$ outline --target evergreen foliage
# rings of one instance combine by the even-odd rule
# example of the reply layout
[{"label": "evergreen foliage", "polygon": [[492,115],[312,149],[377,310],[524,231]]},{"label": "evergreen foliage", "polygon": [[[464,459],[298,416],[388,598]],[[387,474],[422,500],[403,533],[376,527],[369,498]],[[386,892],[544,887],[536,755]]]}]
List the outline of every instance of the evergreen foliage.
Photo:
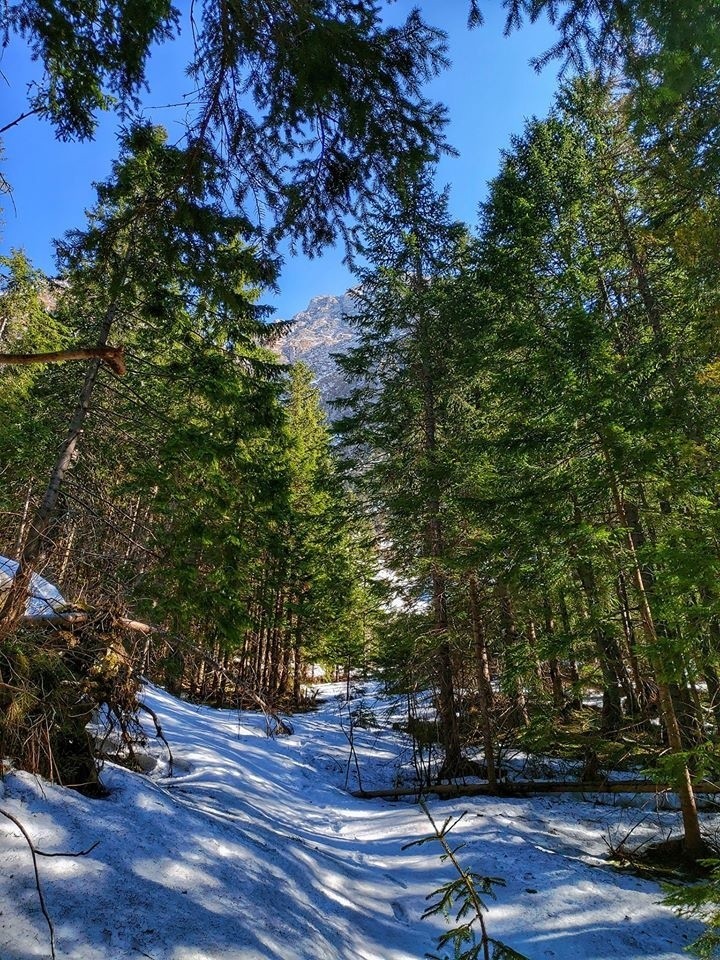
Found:
[{"label": "evergreen foliage", "polygon": [[[423,84],[447,65],[443,32],[426,25],[416,9],[398,27],[383,24],[381,5],[345,0],[238,3],[205,2],[191,8],[188,29],[193,41],[188,73],[195,86],[187,100],[187,165],[213,151],[219,183],[246,217],[247,237],[261,227],[266,244],[290,233],[301,239],[308,253],[315,253],[345,228],[343,218],[366,203],[397,157],[412,161],[443,149],[444,109],[423,96]],[[143,3],[117,3],[112,0],[86,0],[72,4],[6,0],[1,8],[4,46],[19,37],[29,44],[44,73],[30,91],[29,112],[49,118],[61,138],[90,138],[95,131],[98,111],[118,107],[124,117],[141,117],[140,94],[146,83],[146,63],[153,45],[171,40],[180,31],[180,12],[166,0]]]},{"label": "evergreen foliage", "polygon": [[720,911],[717,907],[720,903],[720,883],[719,864],[717,860],[703,861],[703,866],[711,871],[709,879],[694,884],[679,886],[666,885],[666,896],[663,902],[675,908],[681,916],[700,920],[706,924],[706,928],[698,939],[693,942],[689,948],[690,954],[705,960],[712,960],[718,956],[720,951]]},{"label": "evergreen foliage", "polygon": [[[352,628],[354,611],[368,602],[364,591],[372,578],[364,542],[352,529],[347,499],[332,465],[329,435],[307,370],[287,374],[264,344],[277,334],[254,301],[265,276],[263,264],[241,241],[242,220],[226,210],[216,194],[212,156],[189,179],[185,151],[167,145],[163,131],[138,126],[129,131],[112,178],[98,188],[99,200],[86,229],[67,236],[60,246],[61,280],[41,303],[42,284],[19,254],[9,265],[6,332],[12,343],[35,347],[60,335],[77,342],[119,338],[125,346],[128,372],[122,379],[95,366],[79,386],[78,368],[60,367],[15,379],[2,400],[13,408],[1,431],[8,459],[2,497],[10,518],[19,493],[26,498],[23,525],[4,524],[2,548],[11,555],[15,536],[22,545],[21,570],[50,562],[71,601],[84,596],[116,617],[129,607],[169,634],[168,642],[124,640],[124,656],[135,679],[140,671],[220,704],[230,695],[242,703],[247,690],[272,702],[300,701],[306,656],[323,656],[340,645],[347,669],[370,641],[370,629]],[[63,688],[87,699],[97,656],[77,657]],[[71,407],[80,388],[81,399],[59,461],[55,450],[58,412]],[[7,592],[3,612],[10,627],[24,611],[24,592],[18,612],[9,606],[14,591]],[[10,447],[16,436],[24,438],[27,456],[22,461]],[[7,678],[24,667],[8,653]],[[41,770],[49,776],[62,767],[59,755]],[[32,424],[45,418],[45,445]],[[43,494],[43,481],[50,469],[54,478]],[[86,719],[99,704],[88,700]],[[41,732],[29,713],[26,726]]]},{"label": "evergreen foliage", "polygon": [[[596,685],[604,692],[598,732],[610,740],[644,728],[659,709],[673,761],[658,765],[658,776],[674,780],[682,796],[688,852],[703,854],[690,778],[706,771],[708,710],[715,726],[717,651],[713,607],[717,569],[715,500],[717,454],[712,424],[717,418],[713,339],[717,286],[702,255],[689,256],[682,221],[695,207],[688,196],[682,215],[646,161],[646,145],[637,139],[627,98],[593,74],[565,85],[549,118],[531,121],[509,150],[483,207],[478,240],[448,222],[441,200],[433,200],[430,179],[399,168],[394,197],[364,225],[358,248],[370,266],[358,271],[360,345],[340,362],[355,386],[342,427],[356,452],[352,476],[375,508],[393,571],[426,607],[427,633],[435,638],[436,685],[446,765],[457,768],[462,736],[483,744],[487,777],[495,777],[497,731],[537,744],[538,710],[550,708],[561,721],[570,721],[583,686]],[[409,664],[423,660],[428,645],[414,622],[415,643],[399,658]],[[475,693],[459,702],[455,692],[473,673]],[[592,750],[585,755],[586,777],[595,777]],[[699,682],[711,691],[707,704],[700,702]]]},{"label": "evergreen foliage", "polygon": [[[501,941],[488,935],[484,914],[488,909],[483,897],[495,897],[494,888],[505,885],[501,878],[483,876],[462,866],[457,855],[465,844],[460,844],[453,847],[447,836],[466,814],[455,819],[447,818],[441,826],[436,823],[425,803],[421,801],[420,805],[431,825],[432,834],[407,844],[403,849],[424,845],[430,842],[438,842],[443,851],[440,857],[441,862],[448,861],[457,874],[456,878],[444,884],[426,898],[435,900],[424,910],[423,919],[441,913],[448,922],[453,922],[451,914],[455,913],[454,921],[456,925],[438,938],[438,950],[450,945],[453,949],[455,960],[526,960],[528,959]],[[432,960],[444,960],[435,954],[426,954]],[[476,924],[480,928],[479,941],[474,928]]]},{"label": "evergreen foliage", "polygon": [[[68,783],[92,785],[95,768],[83,728],[98,706],[126,717],[141,673],[209,703],[301,708],[309,667],[317,661],[348,675],[379,660],[388,682],[408,696],[408,723],[423,781],[473,774],[500,790],[506,750],[515,745],[571,760],[580,780],[595,784],[618,754],[675,787],[681,799],[687,857],[705,857],[693,784],[716,775],[720,708],[719,474],[717,10],[703,0],[681,5],[644,0],[507,0],[508,30],[546,14],[559,29],[558,42],[537,63],[559,56],[575,70],[550,111],[513,138],[482,206],[476,235],[449,217],[447,195],[433,187],[445,113],[423,97],[422,84],[444,65],[443,36],[412,13],[401,27],[385,26],[379,4],[274,2],[199,5],[192,65],[198,103],[181,146],[143,122],[127,122],[116,164],[83,228],[59,244],[60,279],[50,283],[18,251],[1,260],[0,343],[5,351],[32,352],[85,343],[123,345],[129,373],[121,379],[99,365],[0,369],[0,550],[20,557],[19,594],[0,609],[1,747],[30,768]],[[29,39],[46,73],[29,106],[50,119],[61,137],[91,137],[97,112],[117,97],[127,116],[137,107],[149,46],[177,30],[177,14],[168,4],[5,4],[4,35]],[[357,274],[357,346],[339,361],[352,390],[341,419],[344,471],[308,369],[281,367],[268,347],[278,332],[258,302],[277,277],[276,242],[288,235],[314,253],[340,233],[350,242]],[[462,957],[514,956],[485,933],[481,913],[494,881],[459,868],[444,825],[433,833],[459,876],[441,888],[427,912],[461,911],[441,942]],[[32,635],[22,618],[29,575],[44,563],[70,600],[93,617],[85,630]],[[716,949],[716,877],[708,884],[673,893],[670,902],[692,914],[711,910],[704,956]],[[143,616],[157,632],[130,639],[119,628],[125,614]],[[417,715],[413,694],[433,691],[431,719]],[[405,606],[383,600],[378,566]],[[442,749],[437,765],[421,767],[437,742]]]}]

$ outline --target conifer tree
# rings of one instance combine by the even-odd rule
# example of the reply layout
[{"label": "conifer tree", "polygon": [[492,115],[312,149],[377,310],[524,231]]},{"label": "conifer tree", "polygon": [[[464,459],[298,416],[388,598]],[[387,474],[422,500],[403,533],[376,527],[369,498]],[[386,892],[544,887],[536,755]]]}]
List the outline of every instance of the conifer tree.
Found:
[{"label": "conifer tree", "polygon": [[[577,584],[603,672],[609,728],[619,722],[619,688],[630,686],[618,640],[608,629],[613,564],[633,586],[651,674],[657,684],[670,747],[681,758],[692,726],[684,716],[688,678],[693,674],[693,650],[673,594],[678,570],[688,568],[694,536],[681,533],[671,517],[682,510],[685,529],[698,521],[697,535],[711,516],[687,507],[706,485],[705,467],[686,459],[702,428],[703,417],[689,421],[686,409],[709,410],[714,401],[692,373],[710,360],[694,338],[695,326],[684,312],[681,335],[676,309],[688,281],[670,248],[661,246],[652,232],[653,197],[618,103],[592,79],[573,84],[560,98],[557,112],[546,122],[534,122],[506,158],[485,210],[484,239],[488,284],[496,291],[497,327],[494,361],[517,373],[503,411],[516,497],[526,509],[540,490],[556,515],[554,537]],[[696,856],[702,848],[687,767],[679,773],[688,850]]]},{"label": "conifer tree", "polygon": [[[344,229],[342,218],[365,204],[398,157],[412,160],[443,148],[444,109],[423,97],[422,85],[446,65],[443,33],[426,25],[416,9],[398,26],[386,26],[378,3],[291,0],[285,3],[252,0],[238,4],[201,3],[188,12],[192,49],[187,71],[194,85],[185,114],[190,150],[183,156],[186,164],[201,163],[213,152],[218,183],[246,215],[246,240],[262,226],[266,243],[290,232],[315,252]],[[2,43],[27,42],[43,73],[31,87],[27,112],[2,124],[5,130],[32,113],[50,120],[61,139],[88,138],[94,134],[99,111],[116,107],[125,118],[140,113],[140,95],[147,82],[146,62],[154,45],[171,41],[181,29],[180,12],[167,0],[136,4],[82,0],[73,4],[21,0],[3,6]],[[265,210],[262,224],[257,222],[257,210]]]},{"label": "conifer tree", "polygon": [[295,689],[294,698],[298,702],[303,658],[307,654],[319,659],[333,659],[332,654],[350,668],[366,641],[360,623],[367,600],[362,584],[372,580],[368,546],[352,532],[353,512],[339,476],[330,445],[330,433],[311,371],[301,363],[292,367],[288,390],[287,417],[289,496],[287,517],[282,529],[285,580],[288,592],[287,614],[293,642]]},{"label": "conifer tree", "polygon": [[[258,262],[237,243],[241,220],[222,211],[218,198],[212,194],[212,158],[188,180],[184,151],[166,146],[164,132],[140,126],[129,133],[113,179],[99,188],[99,203],[86,231],[69,236],[59,249],[67,288],[62,298],[63,315],[103,347],[111,337],[150,338],[215,338],[216,350],[241,353],[254,338],[265,332],[246,288],[249,281],[258,279]],[[63,481],[76,456],[101,378],[100,361],[89,363],[67,432],[21,553],[19,571],[0,611],[3,633],[11,632],[24,608],[24,597],[33,567],[46,557],[52,545],[48,530],[57,506]],[[197,324],[194,331],[187,317]]]},{"label": "conifer tree", "polygon": [[369,265],[359,270],[358,315],[350,320],[359,332],[360,345],[339,361],[347,377],[359,384],[347,402],[352,412],[341,425],[349,443],[357,446],[366,465],[360,470],[366,494],[382,505],[382,535],[388,540],[391,565],[398,575],[417,584],[418,595],[429,592],[431,613],[429,629],[437,681],[441,737],[445,755],[443,774],[454,775],[463,767],[456,705],[450,625],[447,526],[448,499],[445,484],[444,444],[449,426],[446,402],[449,381],[454,374],[449,344],[454,333],[449,298],[442,299],[442,281],[456,269],[466,237],[462,227],[449,221],[446,196],[435,194],[429,169],[409,170],[397,167],[393,193],[376,204],[373,218],[365,221],[358,251]]}]

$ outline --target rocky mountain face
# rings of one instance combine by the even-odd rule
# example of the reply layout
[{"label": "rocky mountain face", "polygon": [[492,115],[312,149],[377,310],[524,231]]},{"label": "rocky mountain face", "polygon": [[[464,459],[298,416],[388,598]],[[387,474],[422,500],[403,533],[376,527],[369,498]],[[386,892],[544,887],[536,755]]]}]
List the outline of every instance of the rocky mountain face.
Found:
[{"label": "rocky mountain face", "polygon": [[344,317],[356,313],[356,307],[350,296],[346,294],[338,296],[325,295],[313,298],[306,309],[294,316],[290,330],[276,342],[275,349],[287,363],[302,361],[313,371],[325,407],[330,417],[338,415],[328,407],[329,401],[341,398],[349,389],[330,354],[344,352],[357,343],[356,333]]}]

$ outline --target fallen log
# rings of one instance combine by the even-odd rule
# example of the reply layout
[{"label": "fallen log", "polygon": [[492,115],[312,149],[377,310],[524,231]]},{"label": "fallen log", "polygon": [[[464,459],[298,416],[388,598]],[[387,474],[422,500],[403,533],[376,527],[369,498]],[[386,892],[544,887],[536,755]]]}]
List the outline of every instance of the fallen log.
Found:
[{"label": "fallen log", "polygon": [[[352,791],[352,796],[365,799],[398,799],[404,797],[432,794],[446,798],[477,796],[519,797],[540,793],[651,793],[674,792],[674,787],[645,780],[629,780],[625,781],[596,781],[590,782],[568,781],[501,782],[495,788],[486,783],[472,784],[440,784],[423,787]],[[720,794],[720,785],[706,780],[692,786],[696,793],[711,794]]]},{"label": "fallen log", "polygon": [[119,376],[123,376],[126,371],[123,347],[116,347],[106,346],[71,349],[44,353],[30,354],[12,354],[0,353],[0,366],[7,365],[25,365],[47,363],[55,363],[91,359],[97,359],[105,363]]},{"label": "fallen log", "polygon": [[[48,615],[25,615],[21,621],[23,625],[36,628],[51,627],[63,627],[70,628],[83,625],[98,620],[97,612],[93,613],[85,612],[69,612],[65,614],[59,613]],[[125,617],[111,617],[112,625],[134,632],[140,633],[145,635],[158,634],[162,632],[151,625]]]}]

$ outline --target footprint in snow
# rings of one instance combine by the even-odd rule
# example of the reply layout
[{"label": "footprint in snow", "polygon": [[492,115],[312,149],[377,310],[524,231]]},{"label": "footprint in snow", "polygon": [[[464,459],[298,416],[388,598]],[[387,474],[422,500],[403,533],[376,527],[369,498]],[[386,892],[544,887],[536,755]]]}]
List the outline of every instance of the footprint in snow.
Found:
[{"label": "footprint in snow", "polygon": [[402,904],[397,901],[392,901],[391,906],[394,915],[397,921],[406,924],[410,921],[408,915],[406,908]]}]

